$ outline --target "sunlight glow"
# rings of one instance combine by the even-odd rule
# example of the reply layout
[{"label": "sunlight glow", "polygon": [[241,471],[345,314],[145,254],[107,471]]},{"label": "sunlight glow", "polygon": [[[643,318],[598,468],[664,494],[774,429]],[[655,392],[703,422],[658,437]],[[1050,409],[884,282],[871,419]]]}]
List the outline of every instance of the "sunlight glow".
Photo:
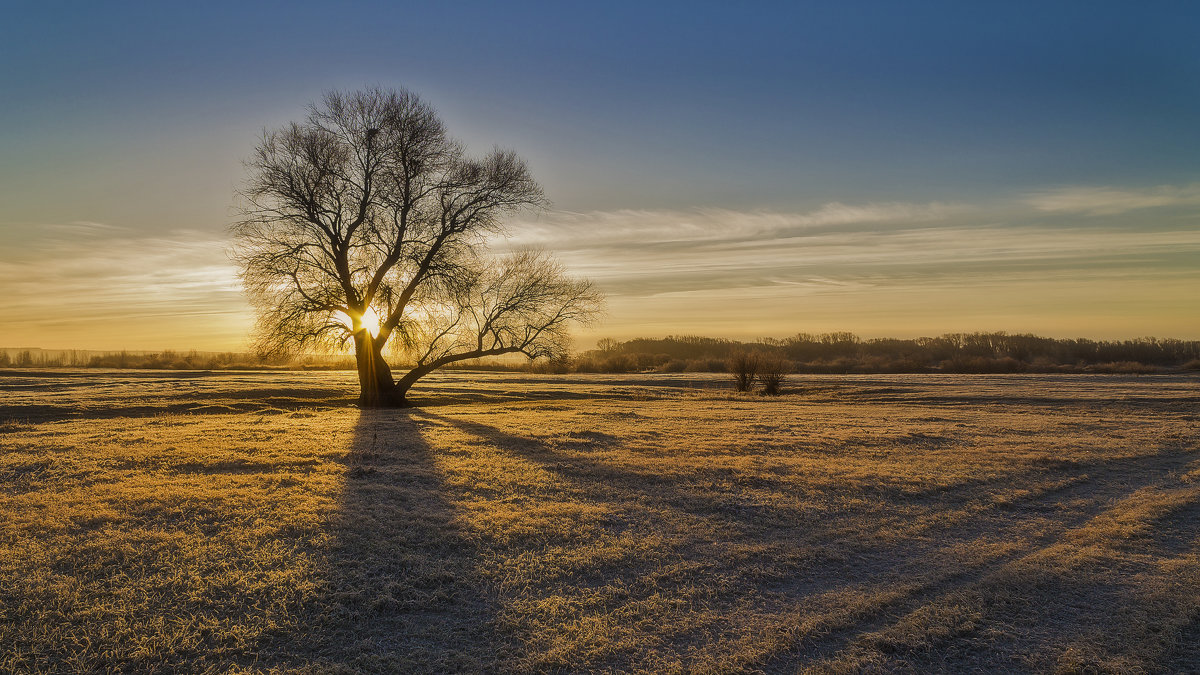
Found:
[{"label": "sunlight glow", "polygon": [[[361,328],[367,330],[373,338],[378,337],[380,330],[380,318],[373,308],[368,308],[361,318],[360,322]],[[354,321],[350,316],[343,312],[336,312],[338,320],[342,323],[352,332],[354,331]]]},{"label": "sunlight glow", "polygon": [[380,320],[377,314],[373,308],[368,308],[361,320],[362,325],[370,334],[373,338],[378,336],[380,329]]}]

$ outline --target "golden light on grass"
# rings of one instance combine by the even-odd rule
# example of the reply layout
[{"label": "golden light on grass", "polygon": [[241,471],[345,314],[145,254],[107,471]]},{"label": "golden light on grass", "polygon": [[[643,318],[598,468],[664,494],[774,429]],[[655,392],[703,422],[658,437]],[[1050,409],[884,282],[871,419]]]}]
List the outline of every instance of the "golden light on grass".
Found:
[{"label": "golden light on grass", "polygon": [[1200,516],[1194,377],[1098,378],[1074,376],[807,376],[777,398],[734,393],[725,375],[587,376],[571,379],[517,375],[442,374],[420,393],[444,404],[411,410],[356,411],[351,388],[337,374],[208,375],[181,390],[178,374],[31,375],[0,400],[0,655],[0,671],[441,672],[594,670],[630,672],[828,672],[961,670],[1186,672],[1197,660]]}]

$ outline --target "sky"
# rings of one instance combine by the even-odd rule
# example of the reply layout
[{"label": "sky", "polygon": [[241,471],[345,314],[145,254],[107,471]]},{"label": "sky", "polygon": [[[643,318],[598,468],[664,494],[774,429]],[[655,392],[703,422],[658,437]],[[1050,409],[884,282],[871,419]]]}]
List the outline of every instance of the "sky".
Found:
[{"label": "sky", "polygon": [[542,245],[608,294],[604,321],[578,332],[581,348],[598,339],[691,334],[747,339],[846,330],[868,337],[995,331],[1112,339],[1150,335],[1200,340],[1200,6],[1193,2],[856,2],[635,3],[1,2],[0,47],[0,347],[243,350],[253,320],[228,256],[235,192],[247,175],[242,164],[262,131],[303,117],[305,106],[329,90],[378,86],[411,88],[436,107],[452,133],[480,153],[498,144],[523,154],[552,202],[550,210],[514,216],[499,247]]}]

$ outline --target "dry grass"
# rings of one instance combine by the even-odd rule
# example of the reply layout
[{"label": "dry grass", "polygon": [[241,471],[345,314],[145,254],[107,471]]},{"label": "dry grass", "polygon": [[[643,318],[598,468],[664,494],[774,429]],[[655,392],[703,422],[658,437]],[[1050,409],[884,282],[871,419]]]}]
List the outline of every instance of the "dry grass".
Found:
[{"label": "dry grass", "polygon": [[417,410],[359,412],[345,374],[58,373],[0,379],[0,672],[174,671],[437,672],[457,671],[840,672],[880,671],[1188,672],[1200,664],[1200,420],[1196,377],[1006,376],[795,377],[789,394],[776,398],[731,393],[725,376],[665,375],[651,377],[446,375],[417,392],[430,404]]}]

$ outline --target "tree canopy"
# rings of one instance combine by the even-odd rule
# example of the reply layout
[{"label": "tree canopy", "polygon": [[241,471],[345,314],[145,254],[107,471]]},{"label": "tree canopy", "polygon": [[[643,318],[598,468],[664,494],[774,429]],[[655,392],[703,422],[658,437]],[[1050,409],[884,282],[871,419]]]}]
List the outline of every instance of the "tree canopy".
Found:
[{"label": "tree canopy", "polygon": [[[541,209],[548,203],[524,161],[512,151],[496,148],[479,158],[469,155],[462,144],[450,137],[434,109],[407,90],[370,89],[351,93],[332,92],[310,107],[305,119],[265,133],[247,163],[250,175],[243,189],[242,219],[233,226],[235,255],[248,296],[257,313],[256,346],[261,353],[277,354],[354,343],[364,405],[403,405],[411,383],[436,368],[458,360],[518,352],[533,357],[564,354],[570,325],[596,317],[603,299],[588,281],[572,278],[544,251],[517,251],[501,257],[490,252],[489,241],[503,232],[504,218],[523,209]],[[416,366],[396,383],[383,352],[390,344],[390,352],[405,354]]]}]

